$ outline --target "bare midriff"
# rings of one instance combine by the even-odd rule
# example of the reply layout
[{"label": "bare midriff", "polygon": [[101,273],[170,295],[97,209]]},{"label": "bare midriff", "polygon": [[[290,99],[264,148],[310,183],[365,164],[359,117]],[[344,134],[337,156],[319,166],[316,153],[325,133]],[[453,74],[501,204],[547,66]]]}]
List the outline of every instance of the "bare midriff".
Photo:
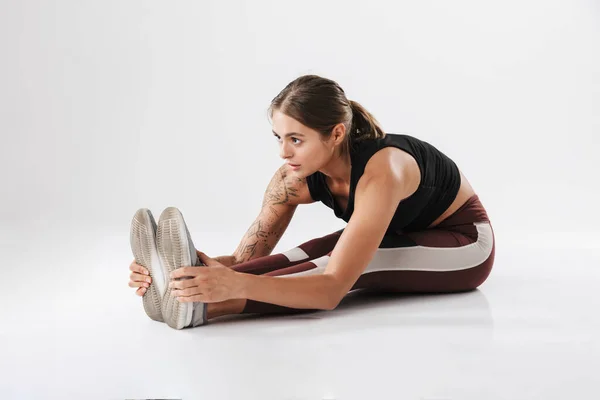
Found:
[{"label": "bare midriff", "polygon": [[434,227],[438,225],[456,211],[463,205],[476,193],[466,178],[461,171],[460,174],[461,180],[461,184],[459,190],[455,199],[449,207],[431,224],[430,224],[428,228]]}]

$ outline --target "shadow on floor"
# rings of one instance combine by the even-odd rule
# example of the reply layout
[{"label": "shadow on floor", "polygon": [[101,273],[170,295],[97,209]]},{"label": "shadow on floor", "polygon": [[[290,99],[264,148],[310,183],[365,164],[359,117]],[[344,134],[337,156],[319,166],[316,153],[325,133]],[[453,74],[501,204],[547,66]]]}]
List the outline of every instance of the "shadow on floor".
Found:
[{"label": "shadow on floor", "polygon": [[419,294],[407,294],[375,292],[367,289],[361,289],[349,293],[342,301],[334,311],[299,311],[292,314],[275,314],[267,315],[253,314],[226,316],[211,320],[207,326],[228,324],[235,322],[263,320],[268,321],[279,320],[283,323],[301,320],[319,323],[322,329],[325,325],[334,329],[344,329],[350,326],[361,326],[370,327],[374,326],[433,327],[469,327],[493,330],[493,318],[489,304],[483,292],[478,289],[471,291],[459,293]]}]

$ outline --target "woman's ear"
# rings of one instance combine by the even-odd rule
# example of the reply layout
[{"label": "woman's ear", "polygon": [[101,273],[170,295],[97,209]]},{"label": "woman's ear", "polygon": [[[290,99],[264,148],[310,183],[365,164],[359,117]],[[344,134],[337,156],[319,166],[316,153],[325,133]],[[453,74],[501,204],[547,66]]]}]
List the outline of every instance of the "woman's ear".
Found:
[{"label": "woman's ear", "polygon": [[345,125],[343,123],[339,123],[332,129],[331,140],[332,138],[334,142],[337,146],[338,145],[342,144],[344,142],[346,133],[347,133]]}]

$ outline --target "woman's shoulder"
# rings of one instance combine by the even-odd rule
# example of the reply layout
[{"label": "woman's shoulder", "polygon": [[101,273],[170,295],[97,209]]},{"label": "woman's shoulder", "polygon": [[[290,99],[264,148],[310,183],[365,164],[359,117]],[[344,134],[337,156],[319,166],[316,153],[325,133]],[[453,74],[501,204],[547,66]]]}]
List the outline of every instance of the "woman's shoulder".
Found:
[{"label": "woman's shoulder", "polygon": [[414,137],[402,134],[397,134],[387,133],[384,137],[380,138],[363,140],[353,144],[351,152],[353,162],[361,172],[369,170],[373,170],[378,171],[382,169],[387,169],[414,163],[415,159],[415,155],[409,143]]},{"label": "woman's shoulder", "polygon": [[394,181],[401,182],[411,193],[415,191],[418,186],[421,179],[421,173],[419,164],[413,150],[406,145],[406,141],[412,139],[411,136],[399,134],[387,134],[384,138],[369,140],[359,144],[356,148],[356,156],[357,178],[367,180],[374,178],[388,178]]}]

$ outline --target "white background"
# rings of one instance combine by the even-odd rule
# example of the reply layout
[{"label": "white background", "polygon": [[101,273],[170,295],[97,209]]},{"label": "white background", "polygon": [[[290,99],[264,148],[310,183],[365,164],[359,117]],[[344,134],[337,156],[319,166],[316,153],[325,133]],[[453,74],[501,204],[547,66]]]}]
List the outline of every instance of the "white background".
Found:
[{"label": "white background", "polygon": [[[266,184],[281,161],[266,113],[270,101],[287,83],[303,73],[315,73],[337,80],[351,98],[361,103],[377,117],[386,131],[409,133],[434,144],[459,164],[486,206],[501,242],[515,236],[571,232],[598,232],[599,215],[592,211],[600,199],[595,173],[599,169],[594,160],[600,124],[600,6],[594,1],[518,1],[496,3],[473,1],[382,2],[268,2],[44,1],[4,2],[0,19],[2,45],[0,115],[3,225],[26,226],[41,230],[83,226],[94,231],[124,231],[137,207],[150,207],[157,215],[169,204],[179,207],[195,230],[232,232],[234,247],[258,213]],[[330,229],[333,218],[298,218],[293,225],[301,231]],[[321,205],[309,205],[298,212],[306,216],[334,216]]]},{"label": "white background", "polygon": [[[35,330],[52,325],[56,340],[65,340],[56,316],[73,322],[82,316],[77,304],[94,304],[101,314],[111,292],[120,299],[123,322],[135,312],[146,325],[139,301],[126,286],[131,255],[128,244],[130,219],[138,208],[149,207],[157,217],[166,206],[176,206],[183,212],[198,247],[212,256],[231,254],[259,211],[265,187],[281,162],[266,112],[272,98],[297,76],[311,72],[336,80],[350,97],[372,112],[387,132],[407,133],[432,143],[455,161],[473,185],[490,216],[497,238],[497,260],[520,260],[516,252],[533,247],[550,259],[546,250],[562,249],[576,251],[600,248],[597,144],[600,131],[600,4],[593,0],[434,1],[125,1],[76,1],[4,0],[0,2],[0,250],[3,256],[3,336],[22,338],[27,326]],[[275,252],[345,226],[324,204],[301,206]],[[21,392],[16,382],[27,382],[29,364],[15,362],[27,354],[33,361],[41,354],[27,346],[22,353],[4,342],[2,351],[15,358],[0,365],[8,373],[6,383],[14,398],[34,398],[35,391]],[[553,276],[565,265],[550,267],[533,262],[518,265],[523,274]],[[115,390],[98,398],[124,398],[126,391]],[[520,306],[505,304],[506,312]],[[99,384],[110,387],[111,377]],[[579,277],[587,282],[585,269]]]}]

